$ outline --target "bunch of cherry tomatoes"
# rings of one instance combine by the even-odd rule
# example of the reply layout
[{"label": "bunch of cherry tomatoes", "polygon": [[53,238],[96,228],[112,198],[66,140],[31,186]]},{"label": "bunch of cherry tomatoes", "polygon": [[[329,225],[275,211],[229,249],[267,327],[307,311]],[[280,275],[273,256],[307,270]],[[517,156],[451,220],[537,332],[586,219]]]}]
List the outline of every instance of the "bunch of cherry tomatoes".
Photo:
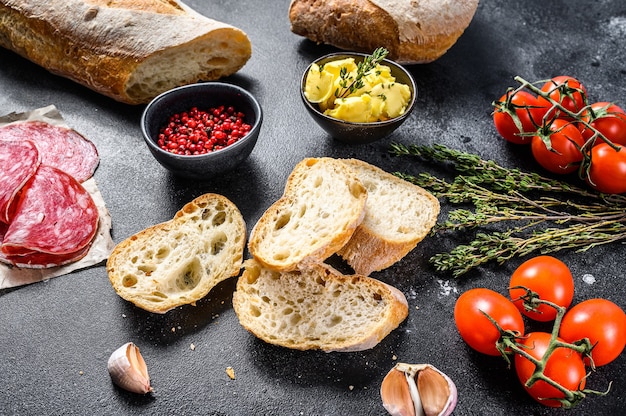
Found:
[{"label": "bunch of cherry tomatoes", "polygon": [[[532,398],[544,405],[552,407],[571,407],[581,401],[589,391],[585,390],[588,368],[594,369],[612,362],[621,354],[626,344],[626,313],[616,304],[606,299],[596,298],[583,301],[570,308],[574,294],[574,283],[571,271],[565,263],[551,256],[539,256],[530,259],[519,266],[511,276],[508,297],[487,288],[477,288],[466,291],[457,300],[454,311],[456,326],[463,340],[472,348],[481,353],[494,356],[502,355],[510,362],[509,356],[513,355],[513,362],[518,379]],[[524,318],[542,322],[554,321],[552,332],[533,331],[527,333]],[[534,360],[545,361],[542,369]],[[562,387],[555,387],[550,380]]]},{"label": "bunch of cherry tomatoes", "polygon": [[626,112],[614,103],[606,102],[589,102],[586,87],[578,80],[570,76],[557,76],[545,82],[540,88],[519,78],[522,85],[516,89],[509,89],[494,105],[493,120],[497,131],[507,141],[518,144],[530,144],[532,154],[539,165],[548,171],[557,174],[570,174],[577,172],[581,178],[593,188],[602,193],[619,194],[626,192],[626,146]]}]

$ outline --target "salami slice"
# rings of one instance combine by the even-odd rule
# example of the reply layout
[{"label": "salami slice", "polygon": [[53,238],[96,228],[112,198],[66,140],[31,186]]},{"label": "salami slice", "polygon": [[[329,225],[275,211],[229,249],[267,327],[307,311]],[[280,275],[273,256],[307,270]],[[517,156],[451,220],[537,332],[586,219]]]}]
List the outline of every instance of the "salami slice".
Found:
[{"label": "salami slice", "polygon": [[[4,239],[4,236],[8,228],[8,224],[2,223],[0,223],[0,248],[2,244]],[[0,251],[0,256],[1,254],[1,249]]]},{"label": "salami slice", "polygon": [[99,163],[99,155],[94,144],[74,130],[39,121],[30,121],[6,125],[0,128],[0,140],[22,141],[29,140],[35,143],[40,153],[41,163],[50,166],[55,167],[74,177],[79,182],[83,182],[92,176]]},{"label": "salami slice", "polygon": [[38,269],[62,266],[63,265],[77,261],[84,257],[89,251],[92,245],[89,245],[81,250],[74,253],[70,253],[61,255],[55,255],[47,253],[33,252],[29,254],[23,255],[5,256],[0,252],[0,261],[17,267],[24,268]]},{"label": "salami slice", "polygon": [[[8,224],[0,222],[0,247],[1,247],[3,243],[4,237],[8,228]],[[10,263],[6,258],[2,252],[2,250],[0,250],[0,262],[9,263]]]},{"label": "salami slice", "polygon": [[35,145],[30,140],[24,141],[0,141],[0,222],[9,223],[11,216],[11,208],[16,196],[21,189],[35,173],[40,163],[40,155]]},{"label": "salami slice", "polygon": [[85,254],[97,231],[98,219],[98,210],[89,193],[72,177],[59,169],[41,164],[34,176],[24,188],[17,205],[14,216],[5,233],[1,249],[3,256],[12,263],[34,268],[61,265]]}]

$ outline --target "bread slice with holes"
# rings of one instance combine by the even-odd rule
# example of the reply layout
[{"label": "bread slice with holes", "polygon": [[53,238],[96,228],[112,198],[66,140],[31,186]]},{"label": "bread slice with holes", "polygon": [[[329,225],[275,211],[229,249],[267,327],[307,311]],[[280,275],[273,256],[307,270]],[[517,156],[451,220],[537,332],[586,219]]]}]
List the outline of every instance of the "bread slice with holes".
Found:
[{"label": "bread slice with holes", "polygon": [[345,276],[324,263],[311,264],[302,269],[288,272],[278,272],[266,268],[250,258],[244,264],[244,272],[238,280],[236,290],[233,295],[233,307],[242,326],[258,338],[268,343],[296,350],[321,350],[327,352],[348,352],[366,350],[374,347],[403,322],[408,315],[408,306],[406,298],[399,290],[376,279],[359,275]]},{"label": "bread slice with holes", "polygon": [[268,268],[280,271],[294,270],[301,264],[322,262],[346,244],[364,217],[367,191],[351,169],[340,160],[324,157],[322,158],[306,158],[296,165],[288,179],[282,196],[263,213],[251,232],[248,247],[250,254],[260,263]]},{"label": "bread slice with holes", "polygon": [[111,284],[120,297],[152,313],[164,313],[180,305],[192,304],[207,295],[212,288],[225,279],[240,274],[246,238],[246,227],[243,217],[237,207],[224,196],[209,193],[200,196],[187,204],[169,221],[148,228],[117,244],[109,257],[106,267]]},{"label": "bread slice with holes", "polygon": [[436,222],[440,211],[439,200],[422,188],[366,162],[355,159],[342,159],[342,161],[354,171],[367,190],[368,195],[364,220],[356,230],[347,244],[337,252],[358,274],[369,275],[373,272],[387,268],[401,259],[412,250],[426,237]]}]

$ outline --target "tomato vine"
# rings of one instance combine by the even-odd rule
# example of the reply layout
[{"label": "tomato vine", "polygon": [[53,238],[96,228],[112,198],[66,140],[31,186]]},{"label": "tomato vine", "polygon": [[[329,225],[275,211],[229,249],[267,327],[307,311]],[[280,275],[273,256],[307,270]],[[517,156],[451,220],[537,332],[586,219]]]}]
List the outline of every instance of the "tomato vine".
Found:
[{"label": "tomato vine", "polygon": [[[539,298],[529,290],[526,298],[530,305],[546,305],[556,310],[556,315],[548,343],[541,357],[537,357],[529,352],[529,348],[534,348],[524,341],[524,337],[512,338],[510,332],[501,328],[497,322],[488,317],[500,332],[502,336],[498,350],[503,351],[502,355],[510,366],[511,362],[509,357],[513,355],[516,360],[516,366],[520,366],[520,358],[528,361],[534,366],[534,370],[525,381],[521,380],[527,390],[538,402],[547,401],[548,405],[555,407],[572,408],[578,404],[589,395],[597,395],[604,396],[610,391],[611,383],[604,392],[583,388],[572,390],[561,384],[556,380],[546,375],[546,369],[550,359],[561,347],[570,350],[589,360],[591,369],[595,370],[592,357],[593,346],[587,337],[571,342],[567,342],[558,337],[562,321],[567,308]],[[562,397],[540,397],[530,391],[540,380],[562,393]],[[583,379],[587,377],[585,374],[579,385],[584,386]],[[530,337],[532,333],[525,335],[525,337]]]}]

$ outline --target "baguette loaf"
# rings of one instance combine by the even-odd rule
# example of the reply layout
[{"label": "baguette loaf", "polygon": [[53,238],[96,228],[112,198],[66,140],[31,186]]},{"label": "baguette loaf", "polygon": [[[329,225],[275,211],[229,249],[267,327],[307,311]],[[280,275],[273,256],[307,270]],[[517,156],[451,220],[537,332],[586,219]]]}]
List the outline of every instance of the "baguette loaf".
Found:
[{"label": "baguette loaf", "polygon": [[352,168],[367,190],[368,194],[364,219],[345,246],[337,252],[358,274],[368,275],[372,272],[387,268],[401,259],[425,238],[435,224],[440,210],[439,201],[432,194],[420,187],[403,180],[377,167],[357,159],[346,159],[342,161]]},{"label": "baguette loaf", "polygon": [[0,0],[0,45],[15,52],[54,73],[68,78],[121,102],[132,104],[146,103],[160,93],[175,87],[200,81],[214,80],[238,71],[251,56],[251,44],[246,34],[241,29],[204,17],[177,0]]},{"label": "baguette loaf", "polygon": [[408,316],[408,307],[406,298],[399,290],[372,278],[357,275],[347,276],[341,274],[326,264],[312,264],[301,270],[286,272],[279,272],[266,269],[253,260],[247,260],[243,274],[238,280],[236,290],[233,295],[233,307],[242,326],[257,337],[268,343],[298,350],[320,349],[327,352],[338,351],[346,352],[370,349],[376,345],[393,330]]},{"label": "baguette loaf", "polygon": [[192,303],[204,297],[218,283],[230,277],[238,275],[242,264],[246,235],[244,219],[235,205],[224,196],[213,194],[204,194],[185,205],[172,220],[150,227],[124,240],[115,247],[107,262],[107,272],[113,287],[119,296],[150,312],[157,313],[164,313],[178,306]]},{"label": "baguette loaf", "polygon": [[330,158],[307,158],[296,165],[289,177],[282,197],[269,207],[254,226],[248,244],[249,253],[260,263],[268,268],[280,271],[288,271],[296,269],[301,263],[322,262],[346,244],[364,216],[367,192],[352,170],[339,160]]},{"label": "baguette loaf", "polygon": [[371,53],[375,49],[382,46],[389,50],[388,58],[404,64],[425,63],[431,62],[442,56],[458,39],[469,25],[478,6],[478,0],[296,0],[292,0],[289,11],[292,32],[308,38],[317,43],[325,43],[343,49]]}]

